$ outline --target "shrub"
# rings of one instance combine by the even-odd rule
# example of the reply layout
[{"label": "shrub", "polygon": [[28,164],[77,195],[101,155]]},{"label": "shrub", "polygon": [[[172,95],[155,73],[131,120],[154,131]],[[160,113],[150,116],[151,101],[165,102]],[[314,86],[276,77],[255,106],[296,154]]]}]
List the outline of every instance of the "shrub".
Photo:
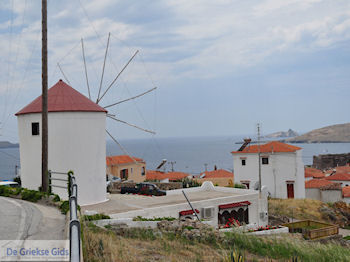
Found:
[{"label": "shrub", "polygon": [[62,214],[67,214],[67,213],[69,210],[69,201],[63,201],[60,206],[59,208],[60,208]]},{"label": "shrub", "polygon": [[11,193],[12,191],[10,187],[6,186],[0,186],[0,196],[3,196],[8,197]]},{"label": "shrub", "polygon": [[138,216],[133,218],[133,221],[162,221],[166,220],[167,221],[172,221],[177,219],[173,217],[159,217],[147,218],[140,216]]},{"label": "shrub", "polygon": [[87,221],[99,220],[104,219],[110,219],[110,216],[103,214],[96,214],[94,215],[84,215],[84,220]]},{"label": "shrub", "polygon": [[53,200],[51,201],[55,202],[59,202],[60,201],[60,197],[56,194],[55,193]]},{"label": "shrub", "polygon": [[36,202],[41,199],[45,194],[45,193],[33,190],[23,189],[21,193],[21,197],[23,200],[27,200],[32,202]]}]

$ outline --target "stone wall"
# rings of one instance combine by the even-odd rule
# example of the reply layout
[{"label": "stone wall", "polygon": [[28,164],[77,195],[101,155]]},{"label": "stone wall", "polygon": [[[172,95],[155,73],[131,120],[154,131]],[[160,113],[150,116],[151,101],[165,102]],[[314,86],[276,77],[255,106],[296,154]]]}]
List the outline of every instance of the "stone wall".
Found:
[{"label": "stone wall", "polygon": [[[134,182],[112,182],[108,189],[109,192],[112,193],[120,193],[120,190],[122,186],[125,187],[136,187],[134,186],[138,183]],[[159,189],[164,190],[168,190],[179,189],[183,188],[182,182],[172,182],[166,183],[156,182],[152,182],[152,184],[155,184]]]},{"label": "stone wall", "polygon": [[323,170],[336,167],[339,166],[344,166],[348,163],[350,162],[350,153],[345,153],[347,154],[325,154],[323,155],[313,156],[313,167],[318,169]]}]

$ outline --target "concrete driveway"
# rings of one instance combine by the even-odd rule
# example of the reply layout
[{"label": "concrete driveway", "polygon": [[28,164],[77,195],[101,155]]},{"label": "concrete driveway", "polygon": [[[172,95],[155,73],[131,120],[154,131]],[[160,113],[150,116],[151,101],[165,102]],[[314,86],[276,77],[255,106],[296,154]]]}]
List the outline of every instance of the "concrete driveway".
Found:
[{"label": "concrete driveway", "polygon": [[65,216],[61,214],[57,208],[45,206],[21,200],[3,197],[0,197],[0,240],[62,240],[67,239],[65,232]]}]

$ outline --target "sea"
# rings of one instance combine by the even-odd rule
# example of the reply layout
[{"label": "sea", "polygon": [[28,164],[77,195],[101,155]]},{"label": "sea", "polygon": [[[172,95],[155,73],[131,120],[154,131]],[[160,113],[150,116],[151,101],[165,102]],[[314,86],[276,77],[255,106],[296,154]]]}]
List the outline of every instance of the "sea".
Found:
[{"label": "sea", "polygon": [[[243,136],[218,136],[216,137],[193,137],[171,138],[158,138],[136,139],[120,140],[121,147],[112,141],[107,141],[106,152],[107,155],[114,155],[127,154],[144,159],[146,162],[146,167],[151,170],[156,169],[164,158],[168,161],[162,168],[162,170],[171,171],[171,170],[185,172],[192,174],[198,174],[206,170],[213,170],[215,167],[233,171],[233,159],[230,152],[238,149],[241,145],[235,143],[242,141]],[[350,143],[327,143],[299,144],[295,144],[303,149],[303,161],[305,165],[312,165],[313,155],[339,153],[350,153]],[[19,148],[0,148],[0,180],[12,180],[20,169]]]}]

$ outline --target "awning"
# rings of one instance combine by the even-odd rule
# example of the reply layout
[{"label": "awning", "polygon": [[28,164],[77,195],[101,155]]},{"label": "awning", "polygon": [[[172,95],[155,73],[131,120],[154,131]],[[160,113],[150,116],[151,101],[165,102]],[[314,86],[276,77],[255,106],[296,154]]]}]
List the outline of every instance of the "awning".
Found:
[{"label": "awning", "polygon": [[[181,211],[179,212],[180,216],[191,215],[195,214],[194,213],[192,209],[190,210]],[[199,210],[195,209],[196,213],[200,213]]]},{"label": "awning", "polygon": [[247,206],[251,204],[249,201],[240,201],[242,202],[231,203],[229,204],[219,205],[219,209],[228,209],[236,207],[245,206]]}]

